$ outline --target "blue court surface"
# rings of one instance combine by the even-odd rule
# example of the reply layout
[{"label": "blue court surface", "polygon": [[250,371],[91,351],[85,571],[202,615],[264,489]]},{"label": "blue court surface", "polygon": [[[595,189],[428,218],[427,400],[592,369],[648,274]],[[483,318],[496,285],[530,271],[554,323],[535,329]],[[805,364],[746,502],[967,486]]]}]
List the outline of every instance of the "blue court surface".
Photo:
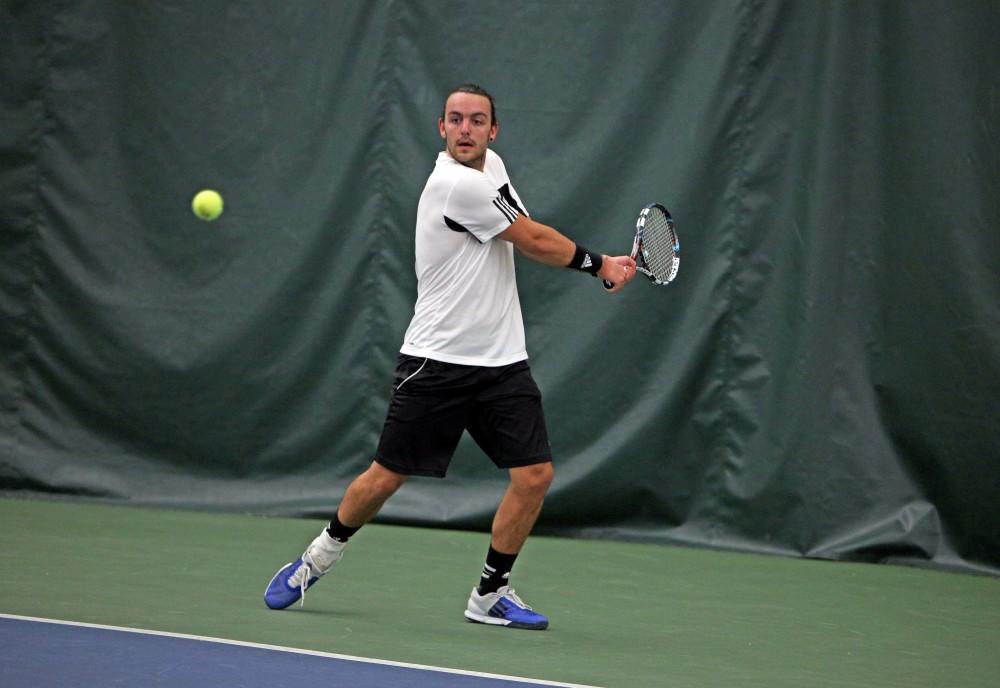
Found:
[{"label": "blue court surface", "polygon": [[587,688],[568,684],[445,669],[185,635],[4,615],[0,615],[0,686],[7,688],[146,686],[181,688],[208,686],[215,688],[300,688],[308,686],[367,688],[524,688],[538,685]]}]

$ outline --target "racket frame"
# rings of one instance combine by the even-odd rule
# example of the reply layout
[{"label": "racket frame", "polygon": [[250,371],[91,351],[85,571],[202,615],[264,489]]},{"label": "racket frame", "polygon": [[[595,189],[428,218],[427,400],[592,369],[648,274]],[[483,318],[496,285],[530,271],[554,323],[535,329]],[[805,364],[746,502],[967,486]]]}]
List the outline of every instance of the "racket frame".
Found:
[{"label": "racket frame", "polygon": [[[636,227],[631,256],[636,262],[636,269],[657,285],[666,285],[674,280],[679,270],[679,255],[680,247],[678,235],[671,214],[662,204],[652,203],[647,205],[641,210],[636,222]],[[654,208],[663,212],[674,238],[672,263],[670,271],[667,277],[661,280],[647,268],[646,254],[643,243],[646,221],[650,213]]]}]

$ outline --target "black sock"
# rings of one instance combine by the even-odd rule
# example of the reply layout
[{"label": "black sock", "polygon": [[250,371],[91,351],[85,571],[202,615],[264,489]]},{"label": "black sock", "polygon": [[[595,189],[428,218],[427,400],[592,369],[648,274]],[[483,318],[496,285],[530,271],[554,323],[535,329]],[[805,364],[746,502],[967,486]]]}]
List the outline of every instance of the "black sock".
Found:
[{"label": "black sock", "polygon": [[361,526],[355,527],[348,527],[341,523],[336,512],[326,531],[332,539],[342,542],[347,542],[349,538],[359,530]]},{"label": "black sock", "polygon": [[497,551],[490,545],[480,581],[477,590],[480,595],[495,592],[501,587],[507,585],[510,573],[518,554],[506,554]]}]

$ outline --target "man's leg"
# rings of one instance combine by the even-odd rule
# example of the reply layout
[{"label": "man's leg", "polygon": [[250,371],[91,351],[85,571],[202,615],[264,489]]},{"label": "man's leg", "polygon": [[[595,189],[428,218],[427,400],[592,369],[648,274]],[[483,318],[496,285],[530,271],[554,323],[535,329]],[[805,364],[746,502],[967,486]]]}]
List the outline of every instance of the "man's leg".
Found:
[{"label": "man's leg", "polygon": [[509,469],[510,482],[503,498],[495,514],[492,527],[492,546],[498,551],[509,554],[517,554],[521,549],[534,525],[541,510],[545,495],[553,479],[553,469],[551,461],[539,464]]},{"label": "man's leg", "polygon": [[359,528],[373,518],[385,503],[402,485],[407,479],[406,475],[396,473],[373,461],[369,468],[352,481],[344,495],[337,511],[337,517],[344,526],[355,529]]},{"label": "man's leg", "polygon": [[266,605],[274,609],[283,609],[303,597],[306,590],[330,569],[341,557],[350,537],[378,512],[388,498],[392,496],[408,477],[392,471],[373,461],[370,467],[350,484],[334,517],[327,528],[316,537],[300,558],[280,569],[270,582],[264,596]]},{"label": "man's leg", "polygon": [[544,498],[553,477],[552,463],[545,463],[510,469],[510,483],[494,517],[491,542],[479,586],[472,591],[465,615],[468,619],[482,623],[498,624],[516,628],[541,629],[547,628],[549,619],[530,609],[508,586],[510,571],[540,512]]},{"label": "man's leg", "polygon": [[477,589],[480,594],[492,593],[506,585],[515,560],[539,515],[545,495],[553,477],[553,470],[551,462],[510,469],[510,483],[494,517],[490,546],[480,582]]}]

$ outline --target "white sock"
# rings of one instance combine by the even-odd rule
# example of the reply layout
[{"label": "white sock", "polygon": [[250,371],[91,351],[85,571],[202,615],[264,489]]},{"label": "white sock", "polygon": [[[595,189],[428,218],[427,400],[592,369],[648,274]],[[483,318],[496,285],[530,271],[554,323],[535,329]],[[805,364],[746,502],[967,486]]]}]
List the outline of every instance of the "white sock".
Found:
[{"label": "white sock", "polygon": [[339,541],[331,538],[325,529],[314,540],[307,549],[307,551],[314,565],[319,568],[321,572],[325,573],[335,562],[341,558],[344,549],[348,543]]}]

